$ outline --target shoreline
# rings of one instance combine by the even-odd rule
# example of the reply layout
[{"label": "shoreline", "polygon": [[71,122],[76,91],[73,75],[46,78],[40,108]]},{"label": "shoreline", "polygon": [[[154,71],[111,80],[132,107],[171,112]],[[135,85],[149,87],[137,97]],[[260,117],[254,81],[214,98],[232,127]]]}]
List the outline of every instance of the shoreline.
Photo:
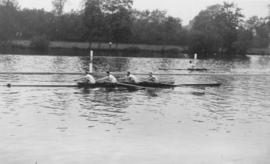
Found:
[{"label": "shoreline", "polygon": [[[56,48],[43,51],[39,50],[35,50],[27,48],[24,49],[20,48],[11,48],[13,49],[8,49],[2,50],[0,48],[0,55],[11,55],[40,56],[58,56],[79,57],[88,57],[90,53],[90,48],[89,50],[75,49],[71,49],[65,48],[67,49],[60,48]],[[135,57],[142,58],[140,57],[147,58],[188,58],[190,57],[186,54],[182,53],[173,53],[167,52],[163,53],[159,52],[145,51],[136,52],[124,51],[110,50],[112,51],[106,50],[94,50],[94,56],[101,57]]]},{"label": "shoreline", "polygon": [[189,56],[184,52],[186,48],[174,46],[153,45],[133,44],[113,44],[109,45],[108,43],[96,43],[74,42],[56,42],[54,41],[49,43],[49,47],[43,50],[39,50],[31,47],[31,42],[26,40],[17,40],[9,42],[6,46],[0,47],[0,53],[5,54],[12,54],[31,55],[35,55],[58,56],[89,56],[90,49],[95,52],[95,56],[121,57],[131,57],[166,58],[185,58]]},{"label": "shoreline", "polygon": [[[182,46],[168,45],[157,45],[135,44],[126,44],[118,43],[120,44],[108,43],[100,43],[92,42],[94,43],[80,42],[72,42],[54,41],[50,41],[48,49],[43,50],[39,50],[31,47],[31,41],[27,40],[14,40],[10,42],[5,46],[0,47],[0,53],[5,54],[9,54],[34,55],[38,55],[43,56],[41,55],[52,56],[89,56],[89,50],[95,50],[95,56],[121,57],[133,57],[166,58],[192,58],[193,55],[188,55],[187,52],[188,51],[187,47]],[[270,48],[251,48],[247,53],[247,55],[270,55]]]},{"label": "shoreline", "polygon": [[90,50],[94,50],[96,56],[120,57],[135,57],[158,58],[185,58],[189,56],[185,53],[186,48],[178,46],[162,45],[154,45],[132,44],[120,44],[98,43],[76,42],[59,42],[53,41],[49,43],[49,47],[43,50],[39,50],[31,47],[31,42],[26,40],[15,40],[10,42],[5,46],[0,47],[0,53],[5,54],[16,54],[27,55],[31,55],[62,56],[89,56]]},{"label": "shoreline", "polygon": [[[169,45],[159,45],[141,44],[137,44],[117,43],[112,43],[92,42],[78,42],[58,41],[50,41],[49,44],[49,49],[71,49],[90,50],[115,51],[124,51],[139,52],[143,51],[158,52],[162,53],[163,52],[171,52],[178,53],[187,51],[187,47],[183,46]],[[27,40],[14,40],[10,42],[11,45],[19,47],[28,48],[32,48],[31,45],[31,41]]]},{"label": "shoreline", "polygon": [[252,48],[248,51],[248,55],[263,55],[261,56],[266,55],[270,55],[270,47],[268,48]]}]

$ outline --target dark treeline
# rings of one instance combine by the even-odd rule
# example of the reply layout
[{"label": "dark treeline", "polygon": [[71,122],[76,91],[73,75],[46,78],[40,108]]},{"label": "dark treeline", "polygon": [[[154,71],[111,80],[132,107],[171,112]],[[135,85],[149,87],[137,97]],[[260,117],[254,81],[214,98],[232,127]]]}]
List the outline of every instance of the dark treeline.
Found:
[{"label": "dark treeline", "polygon": [[270,24],[269,17],[265,18],[259,18],[255,16],[251,18],[245,22],[240,8],[238,8],[235,4],[231,3],[223,3],[223,5],[214,5],[209,7],[205,10],[201,11],[193,20],[191,27],[189,38],[190,38],[189,46],[190,52],[204,54],[206,57],[215,55],[228,56],[241,55],[245,55],[249,47],[266,48],[269,44]]},{"label": "dark treeline", "polygon": [[[139,11],[132,9],[132,0],[86,0],[84,4],[84,9],[78,12],[72,12],[63,14],[62,12],[65,1],[63,0],[52,1],[56,10],[49,12],[43,10],[29,9],[24,9],[20,10],[16,2],[6,0],[1,2],[0,15],[1,19],[0,24],[2,29],[0,34],[1,40],[18,38],[23,39],[31,39],[37,36],[46,36],[49,40],[64,41],[86,41],[124,43],[136,43],[159,44],[185,45],[186,43],[183,38],[186,32],[182,27],[181,21],[180,19],[168,16],[166,12],[157,10],[151,11]],[[59,3],[63,3],[60,6]]]},{"label": "dark treeline", "polygon": [[3,43],[10,40],[19,39],[30,40],[38,42],[55,41],[72,41],[95,42],[132,43],[150,44],[187,46],[190,53],[197,53],[202,54],[206,57],[216,55],[225,55],[246,54],[248,47],[267,47],[269,43],[270,24],[269,18],[259,18],[255,16],[245,21],[240,9],[233,4],[226,3],[210,6],[205,10],[201,11],[191,22],[188,27],[183,27],[181,19],[167,15],[166,11],[154,10],[139,11],[132,8],[133,4],[133,0],[83,0],[83,8],[79,11],[72,11],[68,13],[63,13],[64,6],[67,0],[53,0],[52,3],[54,10],[50,12],[36,9],[20,9],[16,0],[0,0],[0,41]]}]

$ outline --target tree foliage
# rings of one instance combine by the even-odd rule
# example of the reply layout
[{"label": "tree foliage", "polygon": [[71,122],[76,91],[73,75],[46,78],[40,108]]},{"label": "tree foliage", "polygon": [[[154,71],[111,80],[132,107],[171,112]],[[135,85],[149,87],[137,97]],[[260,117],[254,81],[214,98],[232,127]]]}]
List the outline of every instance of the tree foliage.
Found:
[{"label": "tree foliage", "polygon": [[[228,3],[224,2],[223,5],[214,5],[209,7],[205,10],[200,12],[198,16],[195,17],[190,34],[191,35],[190,46],[190,51],[193,53],[200,53],[205,55],[206,57],[211,56],[214,54],[229,55],[231,56],[238,55],[237,53],[241,52],[241,55],[245,54],[247,50],[246,47],[238,47],[244,44],[240,44],[241,40],[240,36],[247,33],[243,32],[246,30],[243,27],[243,16],[239,8],[232,3]],[[241,51],[237,50],[241,48]]]},{"label": "tree foliage", "polygon": [[131,32],[130,28],[132,23],[131,20],[131,14],[130,9],[133,3],[133,0],[86,0],[84,10],[84,20],[85,24],[88,28],[88,40],[91,41],[95,40],[102,41],[106,40],[116,42],[127,42],[131,36]]},{"label": "tree foliage", "polygon": [[[139,11],[132,9],[133,0],[84,0],[84,4],[81,11],[75,12],[63,13],[63,10],[66,0],[53,0],[52,2],[54,9],[51,13],[40,9],[19,9],[16,0],[1,0],[0,21],[1,26],[0,33],[1,40],[24,39],[31,39],[37,36],[46,36],[49,40],[76,41],[103,42],[124,43],[137,43],[160,44],[164,44],[185,45],[187,36],[186,30],[182,27],[181,20],[178,18],[168,16],[166,12],[158,10],[148,11]],[[6,6],[13,6],[12,10]],[[16,35],[18,33],[21,35]]]},{"label": "tree foliage", "polygon": [[259,48],[264,48],[269,46],[270,41],[269,36],[270,38],[270,17],[268,18],[260,18],[256,16],[253,16],[246,21],[246,25],[247,29],[249,29],[252,33],[253,34],[252,47]]},{"label": "tree foliage", "polygon": [[17,9],[18,8],[18,4],[17,0],[0,0],[0,5],[3,6],[11,8],[16,8]]},{"label": "tree foliage", "polygon": [[53,11],[56,15],[61,16],[63,13],[64,6],[67,1],[68,0],[53,0],[52,3],[53,7]]},{"label": "tree foliage", "polygon": [[101,7],[103,12],[109,14],[111,14],[116,13],[121,11],[119,10],[124,10],[128,11],[132,8],[133,2],[133,0],[101,0]]},{"label": "tree foliage", "polygon": [[19,20],[20,26],[17,32],[21,32],[22,34],[22,36],[21,37],[25,39],[30,39],[36,36],[44,35],[48,36],[54,31],[53,29],[55,21],[54,18],[54,14],[43,10],[31,9],[33,10],[28,9],[24,9],[24,10],[19,11],[20,15],[20,22]]},{"label": "tree foliage", "polygon": [[16,0],[0,0],[0,41],[6,41],[16,39],[24,39],[31,40],[35,43],[45,43],[44,40],[65,41],[111,42],[116,43],[134,43],[151,44],[188,46],[191,53],[199,53],[204,55],[204,57],[210,57],[214,54],[220,54],[226,57],[227,55],[232,56],[238,54],[245,54],[249,47],[267,47],[269,43],[270,24],[269,17],[265,18],[252,17],[245,22],[243,20],[243,16],[240,9],[233,3],[226,3],[210,6],[205,10],[203,10],[193,19],[188,27],[183,27],[181,19],[174,17],[168,15],[166,11],[158,10],[149,10],[139,11],[132,8],[133,4],[133,0],[84,0],[83,6],[81,10],[76,12],[72,11],[67,13],[63,13],[64,6],[67,0],[52,0],[54,10],[50,12],[39,9],[20,9]]},{"label": "tree foliage", "polygon": [[19,21],[19,14],[17,10],[18,9],[18,5],[16,1],[14,0],[1,0],[0,3],[0,41],[5,41],[15,37],[16,35],[16,31],[18,30],[19,26],[18,19]]},{"label": "tree foliage", "polygon": [[180,19],[169,16],[167,16],[167,12],[165,11],[155,10],[151,11],[147,10],[143,11],[135,11],[137,10],[133,11],[133,22],[132,31],[134,40],[139,43],[147,43],[151,44],[154,40],[156,45],[157,44],[169,44],[167,43],[178,45],[185,45],[186,36],[186,32],[183,28]]}]

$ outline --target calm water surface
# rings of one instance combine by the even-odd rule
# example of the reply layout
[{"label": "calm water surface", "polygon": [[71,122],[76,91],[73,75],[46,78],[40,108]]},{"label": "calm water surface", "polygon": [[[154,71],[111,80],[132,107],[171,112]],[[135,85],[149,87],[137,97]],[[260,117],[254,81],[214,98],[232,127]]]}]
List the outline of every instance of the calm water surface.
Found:
[{"label": "calm water surface", "polygon": [[[173,79],[178,83],[194,83],[221,82],[223,86],[216,88],[181,88],[157,90],[143,90],[132,92],[121,90],[109,91],[101,88],[88,90],[75,88],[9,88],[2,86],[7,83],[22,84],[73,84],[75,79],[81,77],[76,75],[8,75],[0,74],[0,163],[7,164],[71,164],[108,163],[117,164],[121,163],[160,164],[168,163],[173,164],[266,164],[270,163],[270,57],[264,56],[252,56],[248,59],[231,61],[217,60],[200,60],[196,63],[197,67],[209,68],[211,73],[225,73],[229,75],[193,76],[164,76],[160,77]],[[81,72],[87,69],[88,57],[17,56],[13,55],[0,55],[0,72]],[[162,71],[158,68],[187,68],[189,59],[160,59],[138,58],[104,58],[100,57],[94,59],[95,71],[100,72],[109,69],[113,71],[130,71],[139,73],[152,71],[158,73],[189,73],[186,71]]]}]

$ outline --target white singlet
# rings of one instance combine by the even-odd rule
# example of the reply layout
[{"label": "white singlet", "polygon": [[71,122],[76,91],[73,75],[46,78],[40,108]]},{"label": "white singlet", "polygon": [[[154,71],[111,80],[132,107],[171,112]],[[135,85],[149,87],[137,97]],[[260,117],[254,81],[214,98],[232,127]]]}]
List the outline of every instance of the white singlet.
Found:
[{"label": "white singlet", "polygon": [[89,82],[87,83],[93,84],[97,83],[96,82],[95,78],[91,75],[89,74],[88,73],[85,77],[85,79]]},{"label": "white singlet", "polygon": [[129,81],[130,81],[134,83],[139,83],[139,81],[137,77],[131,74],[128,76]]},{"label": "white singlet", "polygon": [[109,75],[108,78],[108,80],[112,83],[117,83],[117,80],[113,75]]}]

